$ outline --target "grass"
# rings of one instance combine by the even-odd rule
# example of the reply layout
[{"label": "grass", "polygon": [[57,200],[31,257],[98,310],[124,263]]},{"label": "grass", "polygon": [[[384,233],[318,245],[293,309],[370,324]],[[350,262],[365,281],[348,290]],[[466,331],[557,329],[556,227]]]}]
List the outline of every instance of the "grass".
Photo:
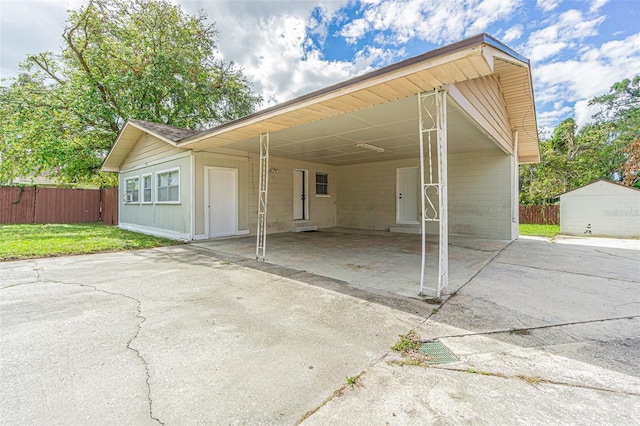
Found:
[{"label": "grass", "polygon": [[541,236],[553,238],[560,233],[560,225],[553,225],[531,224],[519,224],[519,231],[520,235],[529,236]]},{"label": "grass", "polygon": [[113,226],[104,225],[100,223],[84,223],[82,224],[36,224],[0,225],[0,261],[4,261],[59,256],[119,251],[156,247],[177,244],[174,240],[160,238],[123,230]]}]

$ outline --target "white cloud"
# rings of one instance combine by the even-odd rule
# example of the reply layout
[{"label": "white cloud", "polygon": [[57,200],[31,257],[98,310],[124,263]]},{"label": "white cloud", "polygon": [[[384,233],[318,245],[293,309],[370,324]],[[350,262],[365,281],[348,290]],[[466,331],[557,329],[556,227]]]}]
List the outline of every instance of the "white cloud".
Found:
[{"label": "white cloud", "polygon": [[523,26],[520,24],[518,24],[513,26],[505,31],[501,38],[502,42],[509,43],[520,38],[523,34]]},{"label": "white cloud", "polygon": [[638,73],[637,65],[640,61],[640,32],[621,40],[615,40],[604,43],[598,47],[585,48],[577,57],[569,60],[553,62],[536,66],[533,71],[536,91],[536,100],[540,104],[563,102],[574,104],[574,116],[579,124],[589,122],[594,111],[586,106],[589,100],[608,91],[612,84],[625,78],[630,78]]},{"label": "white cloud", "polygon": [[593,1],[590,6],[589,11],[593,13],[594,12],[596,12],[601,8],[607,3],[610,1],[608,0],[593,0]]},{"label": "white cloud", "polygon": [[575,47],[577,42],[589,37],[598,35],[598,26],[604,21],[605,17],[601,16],[590,19],[585,19],[581,11],[572,9],[566,11],[559,15],[555,23],[536,31],[530,33],[525,49],[525,53],[534,63],[548,59],[556,55],[566,48]]},{"label": "white cloud", "polygon": [[561,0],[537,0],[536,5],[536,7],[540,9],[544,12],[548,12],[553,10],[557,8],[561,2]]},{"label": "white cloud", "polygon": [[343,27],[339,34],[349,42],[354,43],[363,38],[370,32],[389,32],[392,36],[388,39],[396,44],[401,44],[415,38],[435,43],[444,43],[453,41],[485,31],[492,23],[510,17],[520,4],[520,0],[480,0],[473,2],[467,2],[460,0],[452,0],[436,2],[429,0],[391,0],[387,1],[365,4],[362,9],[362,17],[354,20]]}]

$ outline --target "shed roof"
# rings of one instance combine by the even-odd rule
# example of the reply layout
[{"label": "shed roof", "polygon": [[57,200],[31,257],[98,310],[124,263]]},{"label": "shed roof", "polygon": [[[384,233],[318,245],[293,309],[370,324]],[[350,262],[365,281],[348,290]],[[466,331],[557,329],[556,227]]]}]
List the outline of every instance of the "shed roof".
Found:
[{"label": "shed roof", "polygon": [[326,126],[322,128],[311,124],[348,115],[363,109],[387,104],[452,84],[494,74],[500,81],[512,129],[519,132],[518,157],[520,162],[539,162],[539,148],[534,100],[529,61],[486,33],[472,37],[305,95],[201,132],[181,133],[174,127],[176,133],[168,134],[164,128],[153,127],[151,123],[131,120],[125,125],[103,165],[103,171],[117,171],[140,135],[139,131],[147,131],[176,146],[196,150],[207,150],[226,147],[257,137],[260,133],[280,131],[306,125],[309,132],[326,133]]},{"label": "shed roof", "polygon": [[585,189],[602,183],[611,185],[617,189],[633,191],[640,192],[640,189],[638,188],[627,186],[620,183],[611,181],[607,179],[602,178],[594,181],[590,183],[566,192],[560,194],[561,197],[568,194],[572,193],[579,192]]}]

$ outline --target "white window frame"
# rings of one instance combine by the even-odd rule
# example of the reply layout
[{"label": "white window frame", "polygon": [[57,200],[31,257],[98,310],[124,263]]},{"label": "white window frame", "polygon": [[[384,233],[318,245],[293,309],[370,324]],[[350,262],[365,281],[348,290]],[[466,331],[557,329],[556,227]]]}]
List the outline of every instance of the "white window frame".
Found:
[{"label": "white window frame", "polygon": [[[176,168],[167,169],[155,172],[156,178],[156,189],[155,194],[156,192],[155,204],[180,204],[181,202],[180,191],[181,193],[180,167],[174,167]],[[178,200],[161,201],[159,195],[158,195],[161,188],[159,183],[160,175],[167,174],[178,171]]]},{"label": "white window frame", "polygon": [[[141,175],[140,186],[140,200],[141,204],[152,204],[153,202],[153,177],[152,173],[146,173]],[[150,194],[149,200],[145,200],[145,189],[144,184],[146,176],[150,178],[150,183],[151,185],[149,189],[150,190],[149,194]]]},{"label": "white window frame", "polygon": [[[322,197],[329,198],[331,197],[330,193],[329,180],[329,173],[321,172],[316,172],[315,175],[315,196],[318,197]],[[326,176],[327,180],[326,185],[326,194],[319,194],[317,191],[317,187],[318,183],[317,179],[318,175],[322,175]]]},{"label": "white window frame", "polygon": [[[125,178],[124,181],[124,203],[127,204],[140,204],[140,176],[138,175],[139,176],[134,176]],[[128,182],[133,180],[137,180],[137,191],[138,199],[135,201],[128,201],[129,192],[128,187]]]}]

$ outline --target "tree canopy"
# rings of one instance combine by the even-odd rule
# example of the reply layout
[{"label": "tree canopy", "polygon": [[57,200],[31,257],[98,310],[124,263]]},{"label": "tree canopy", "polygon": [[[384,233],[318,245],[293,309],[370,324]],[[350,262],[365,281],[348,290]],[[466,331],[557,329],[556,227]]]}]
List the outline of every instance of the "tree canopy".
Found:
[{"label": "tree canopy", "polygon": [[87,5],[69,13],[66,27],[62,35],[63,45],[61,53],[44,52],[29,56],[20,66],[21,72],[8,86],[0,85],[0,183],[7,183],[16,177],[45,173],[67,182],[113,183],[114,178],[98,172],[104,158],[127,119],[134,118],[186,128],[202,129],[252,113],[261,100],[252,90],[249,81],[234,64],[218,59],[216,45],[217,31],[202,12],[196,16],[187,15],[180,7],[165,0],[90,0]]},{"label": "tree canopy", "polygon": [[640,169],[640,75],[630,79],[626,79],[613,85],[607,94],[593,98],[590,102],[591,106],[598,107],[599,111],[593,117],[595,121],[579,128],[573,118],[566,119],[555,128],[551,137],[541,142],[541,160],[539,164],[524,165],[520,167],[520,202],[526,204],[541,204],[552,201],[565,192],[587,184],[601,178],[619,182],[629,186],[640,186],[640,179],[638,173]]}]

